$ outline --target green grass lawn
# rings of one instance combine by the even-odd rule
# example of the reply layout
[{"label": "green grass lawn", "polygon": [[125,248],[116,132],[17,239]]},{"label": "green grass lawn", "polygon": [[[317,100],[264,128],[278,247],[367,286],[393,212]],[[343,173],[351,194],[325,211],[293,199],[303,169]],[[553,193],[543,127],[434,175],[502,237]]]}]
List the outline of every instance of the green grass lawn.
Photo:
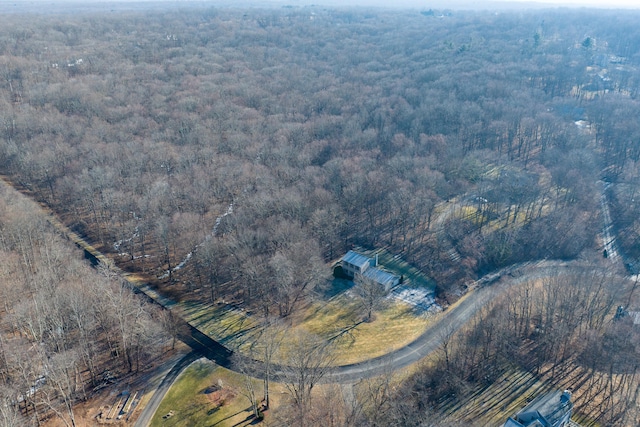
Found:
[{"label": "green grass lawn", "polygon": [[[180,427],[245,426],[251,423],[251,410],[249,402],[242,394],[242,376],[238,374],[217,366],[208,360],[201,359],[190,366],[182,373],[165,396],[151,422],[150,427]],[[262,392],[262,381],[256,380],[254,383],[259,397]],[[275,385],[273,394],[277,394],[277,389]],[[167,414],[173,414],[165,418]]]},{"label": "green grass lawn", "polygon": [[[412,307],[406,304],[392,299],[387,301],[384,307],[374,312],[373,321],[366,323],[361,323],[362,313],[358,312],[357,306],[354,300],[345,294],[340,294],[328,301],[321,301],[313,303],[297,316],[299,320],[294,328],[298,331],[305,331],[333,341],[336,345],[336,356],[335,363],[339,365],[358,362],[382,355],[408,344],[425,331],[431,320],[415,313]],[[214,305],[190,303],[179,306],[183,314],[190,323],[231,349],[247,354],[254,343],[258,342],[263,330],[262,326],[253,318],[237,310]],[[251,356],[260,359],[260,352]],[[286,336],[294,336],[294,331]]]}]

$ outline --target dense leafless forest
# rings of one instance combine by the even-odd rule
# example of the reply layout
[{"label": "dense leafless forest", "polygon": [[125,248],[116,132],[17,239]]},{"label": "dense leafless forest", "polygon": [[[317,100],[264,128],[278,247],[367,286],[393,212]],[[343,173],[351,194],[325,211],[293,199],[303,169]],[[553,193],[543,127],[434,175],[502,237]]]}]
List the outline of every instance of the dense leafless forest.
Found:
[{"label": "dense leafless forest", "polygon": [[[170,271],[195,249],[193,286],[210,286],[237,280],[247,300],[269,293],[273,281],[252,282],[251,277],[278,276],[278,267],[290,264],[305,272],[340,255],[351,244],[388,246],[447,286],[515,261],[544,258],[572,258],[594,243],[598,211],[595,185],[604,170],[608,179],[631,176],[639,153],[634,141],[637,87],[635,30],[632,17],[613,26],[607,13],[555,12],[521,15],[459,12],[443,17],[428,14],[310,9],[275,11],[207,11],[106,16],[32,16],[26,23],[12,16],[3,24],[2,170],[54,208],[73,227],[136,268],[157,273]],[[457,197],[469,200],[474,215],[444,218],[447,235],[433,234],[432,216],[435,205]],[[498,217],[505,221],[499,229],[485,230],[483,224]],[[460,253],[460,264],[447,255],[452,249]],[[290,283],[296,290],[307,283]]]},{"label": "dense leafless forest", "polygon": [[0,276],[0,315],[0,426],[38,425],[41,419],[56,415],[68,425],[75,425],[73,405],[113,382],[116,377],[138,371],[163,351],[169,340],[160,325],[167,322],[166,315],[133,297],[133,293],[106,264],[96,271],[82,261],[82,254],[68,242],[62,240],[33,202],[17,197],[15,190],[2,185],[0,189]]},{"label": "dense leafless forest", "polygon": [[[72,14],[17,14],[0,16],[0,172],[56,212],[64,222],[109,255],[124,269],[144,273],[174,297],[227,298],[265,315],[288,317],[322,284],[330,263],[354,246],[386,248],[422,270],[437,283],[438,298],[453,302],[473,279],[514,263],[546,259],[602,258],[600,198],[604,187],[627,270],[634,273],[640,256],[639,162],[640,158],[640,32],[637,12],[558,10],[524,12],[400,11],[298,7],[277,9],[218,9]],[[58,354],[74,353],[73,363],[97,382],[94,355],[108,345],[121,369],[136,369],[152,335],[112,336],[119,318],[91,312],[91,325],[81,324],[87,312],[66,316],[76,298],[96,298],[83,281],[99,281],[101,288],[112,289],[82,311],[117,305],[123,290],[104,276],[79,277],[63,254],[52,254],[47,241],[28,241],[39,220],[22,215],[16,226],[8,222],[13,210],[3,207],[0,232],[3,268],[17,275],[2,285],[3,326],[24,345],[43,342]],[[467,372],[485,382],[494,377],[479,362],[490,357],[517,358],[517,343],[534,341],[530,324],[544,325],[545,312],[517,305],[512,323],[488,312],[484,314],[508,340],[497,343],[470,331],[464,340],[478,351],[447,358],[444,372]],[[616,335],[602,325],[615,304],[612,296],[589,287],[573,299],[598,292],[593,312],[571,319],[561,334],[536,347],[537,356],[526,365],[535,372],[567,351],[561,344],[592,334]],[[470,386],[443,382],[433,387],[433,403]],[[8,383],[6,366],[11,355],[0,345],[0,381]],[[148,322],[152,315],[138,306],[135,322]],[[388,415],[396,426],[403,424],[396,406]],[[594,359],[584,353],[585,365],[596,369]],[[69,283],[73,290],[56,292],[61,282]],[[48,298],[69,291],[75,299]],[[560,285],[549,282],[545,299]],[[611,409],[610,419],[618,423],[621,414]],[[100,336],[99,345],[82,337]]]}]

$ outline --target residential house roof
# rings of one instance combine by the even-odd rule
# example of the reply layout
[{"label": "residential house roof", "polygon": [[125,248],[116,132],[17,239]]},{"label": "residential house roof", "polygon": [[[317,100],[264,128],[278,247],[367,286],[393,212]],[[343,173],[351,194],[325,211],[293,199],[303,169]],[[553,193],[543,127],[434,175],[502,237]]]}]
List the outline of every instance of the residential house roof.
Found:
[{"label": "residential house roof", "polygon": [[361,268],[367,268],[370,264],[370,258],[360,254],[353,251],[348,251],[342,259],[342,261],[357,266]]},{"label": "residential house roof", "polygon": [[373,267],[364,271],[363,276],[371,279],[380,284],[385,285],[387,288],[394,285],[394,283],[397,279],[397,276],[377,268]]},{"label": "residential house roof", "polygon": [[541,396],[537,398],[524,408],[513,418],[509,418],[503,427],[559,427],[565,425],[565,422],[570,418],[573,405],[570,400],[570,392],[555,391]]}]

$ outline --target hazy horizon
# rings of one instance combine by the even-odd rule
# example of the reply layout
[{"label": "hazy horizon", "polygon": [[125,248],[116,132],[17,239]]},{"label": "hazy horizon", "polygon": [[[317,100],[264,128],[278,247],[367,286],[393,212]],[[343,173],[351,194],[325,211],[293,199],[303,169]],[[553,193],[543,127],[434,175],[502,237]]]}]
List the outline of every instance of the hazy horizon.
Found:
[{"label": "hazy horizon", "polygon": [[483,1],[463,0],[455,0],[451,1],[443,0],[422,1],[418,0],[398,0],[393,2],[386,0],[350,0],[347,2],[336,0],[300,1],[285,1],[287,0],[277,1],[274,0],[273,3],[279,3],[297,5],[309,4],[339,6],[368,6],[398,8],[422,8],[427,9],[431,7],[436,8],[455,8],[461,6],[473,9],[486,9],[487,6],[505,6],[516,7],[521,6],[525,7],[538,5],[544,7],[592,7],[612,9],[613,8],[627,8],[640,9],[640,4],[635,0],[615,0],[611,1],[599,0],[492,0]]},{"label": "hazy horizon", "polygon": [[428,9],[432,8],[443,9],[474,9],[478,10],[495,9],[543,8],[554,7],[623,9],[640,9],[640,4],[635,0],[614,0],[610,1],[600,0],[495,0],[480,1],[468,0],[456,0],[452,1],[442,0],[398,0],[394,1],[384,0],[350,0],[346,2],[338,0],[242,0],[238,1],[226,0],[114,0],[32,0],[5,1],[0,0],[0,5],[21,5],[48,4],[53,6],[57,5],[88,4],[167,3],[196,5],[200,4],[225,7],[266,7],[297,6],[364,7],[388,8],[393,9]]}]

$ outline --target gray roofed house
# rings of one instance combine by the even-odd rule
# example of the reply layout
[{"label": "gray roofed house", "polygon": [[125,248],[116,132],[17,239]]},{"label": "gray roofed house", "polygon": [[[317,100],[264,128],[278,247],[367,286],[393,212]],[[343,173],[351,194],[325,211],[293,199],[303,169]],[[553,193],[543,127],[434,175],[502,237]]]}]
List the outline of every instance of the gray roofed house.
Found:
[{"label": "gray roofed house", "polygon": [[357,274],[361,274],[371,266],[371,259],[365,256],[353,251],[349,251],[343,256],[342,261],[342,267],[345,274],[353,279]]},{"label": "gray roofed house", "polygon": [[389,291],[393,287],[399,284],[399,277],[383,270],[377,267],[377,255],[375,260],[353,251],[350,251],[342,257],[342,264],[343,272],[349,277],[354,279],[358,274],[373,280],[377,283],[384,287],[385,291]]},{"label": "gray roofed house", "polygon": [[572,414],[573,405],[571,401],[571,393],[567,391],[562,392],[556,391],[538,397],[514,416],[509,418],[502,427],[568,427],[571,423],[570,419]]}]

